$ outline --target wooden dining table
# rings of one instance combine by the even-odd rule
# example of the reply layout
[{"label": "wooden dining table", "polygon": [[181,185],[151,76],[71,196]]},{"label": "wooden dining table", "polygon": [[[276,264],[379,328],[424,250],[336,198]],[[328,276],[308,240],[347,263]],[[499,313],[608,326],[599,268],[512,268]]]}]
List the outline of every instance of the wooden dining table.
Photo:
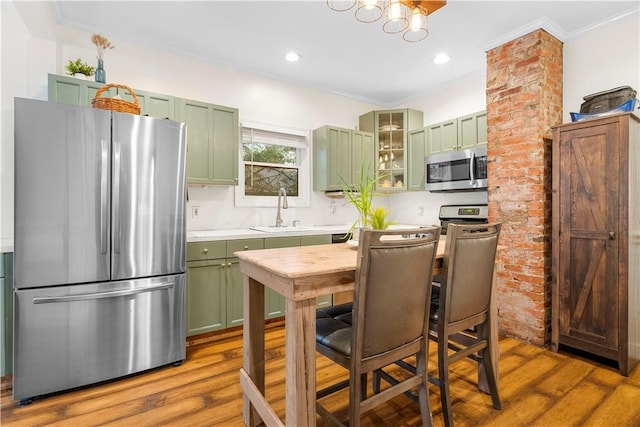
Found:
[{"label": "wooden dining table", "polygon": [[[239,270],[244,274],[243,301],[243,367],[240,371],[240,382],[243,393],[243,421],[246,426],[253,427],[263,423],[269,426],[316,426],[316,362],[315,339],[316,297],[353,290],[357,260],[357,249],[345,243],[324,245],[241,251],[234,253],[239,259]],[[282,422],[265,398],[265,343],[264,336],[265,326],[264,287],[272,289],[285,297],[285,423]],[[434,274],[438,274],[441,270],[445,247],[445,237],[440,237]],[[495,335],[493,352],[497,370],[498,351],[497,328],[492,327]],[[483,374],[479,371],[479,382],[481,389],[487,389]],[[495,322],[495,304],[492,303],[492,318]]]}]

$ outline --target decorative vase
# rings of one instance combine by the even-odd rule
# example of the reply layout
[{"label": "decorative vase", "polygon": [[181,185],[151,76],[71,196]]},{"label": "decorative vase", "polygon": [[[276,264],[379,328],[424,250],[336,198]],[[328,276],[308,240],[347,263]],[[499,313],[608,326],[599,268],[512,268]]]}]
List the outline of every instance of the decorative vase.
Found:
[{"label": "decorative vase", "polygon": [[95,71],[95,81],[98,82],[102,83],[106,83],[106,72],[104,69],[103,65],[103,61],[102,59],[98,59],[98,65]]},{"label": "decorative vase", "polygon": [[78,79],[87,80],[87,76],[84,74],[80,73],[77,73],[73,74],[73,77]]}]

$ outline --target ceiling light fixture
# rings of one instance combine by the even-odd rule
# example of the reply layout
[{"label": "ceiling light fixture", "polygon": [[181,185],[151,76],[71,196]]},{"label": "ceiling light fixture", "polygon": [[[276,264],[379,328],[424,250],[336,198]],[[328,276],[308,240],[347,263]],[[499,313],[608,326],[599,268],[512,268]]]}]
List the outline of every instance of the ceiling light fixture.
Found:
[{"label": "ceiling light fixture", "polygon": [[434,57],[433,62],[436,64],[443,64],[449,61],[450,57],[445,53],[441,53],[439,54],[438,54]]},{"label": "ceiling light fixture", "polygon": [[335,11],[343,12],[351,9],[356,6],[355,16],[358,21],[366,23],[376,22],[384,16],[383,30],[389,34],[403,33],[403,39],[409,42],[416,42],[425,39],[429,33],[427,25],[427,16],[446,5],[446,0],[434,1],[392,0],[327,0],[328,7]]},{"label": "ceiling light fixture", "polygon": [[298,61],[301,57],[301,55],[295,52],[290,52],[285,55],[285,59],[290,62],[294,62]]}]

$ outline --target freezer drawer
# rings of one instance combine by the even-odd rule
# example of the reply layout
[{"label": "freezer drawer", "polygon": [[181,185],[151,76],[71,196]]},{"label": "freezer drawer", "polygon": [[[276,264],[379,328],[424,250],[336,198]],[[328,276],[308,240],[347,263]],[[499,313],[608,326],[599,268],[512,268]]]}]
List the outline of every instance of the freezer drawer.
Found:
[{"label": "freezer drawer", "polygon": [[186,357],[184,320],[185,274],[137,280],[21,290],[14,291],[15,315],[13,393],[14,399],[20,400],[115,378],[182,360]]}]

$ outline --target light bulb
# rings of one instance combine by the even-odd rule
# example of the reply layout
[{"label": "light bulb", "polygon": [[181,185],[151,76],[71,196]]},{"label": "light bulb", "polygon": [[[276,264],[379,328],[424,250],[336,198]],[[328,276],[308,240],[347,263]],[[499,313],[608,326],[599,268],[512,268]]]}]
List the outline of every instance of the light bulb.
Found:
[{"label": "light bulb", "polygon": [[389,7],[389,19],[392,20],[397,20],[401,18],[402,14],[401,5],[399,1],[400,0],[391,0]]}]

